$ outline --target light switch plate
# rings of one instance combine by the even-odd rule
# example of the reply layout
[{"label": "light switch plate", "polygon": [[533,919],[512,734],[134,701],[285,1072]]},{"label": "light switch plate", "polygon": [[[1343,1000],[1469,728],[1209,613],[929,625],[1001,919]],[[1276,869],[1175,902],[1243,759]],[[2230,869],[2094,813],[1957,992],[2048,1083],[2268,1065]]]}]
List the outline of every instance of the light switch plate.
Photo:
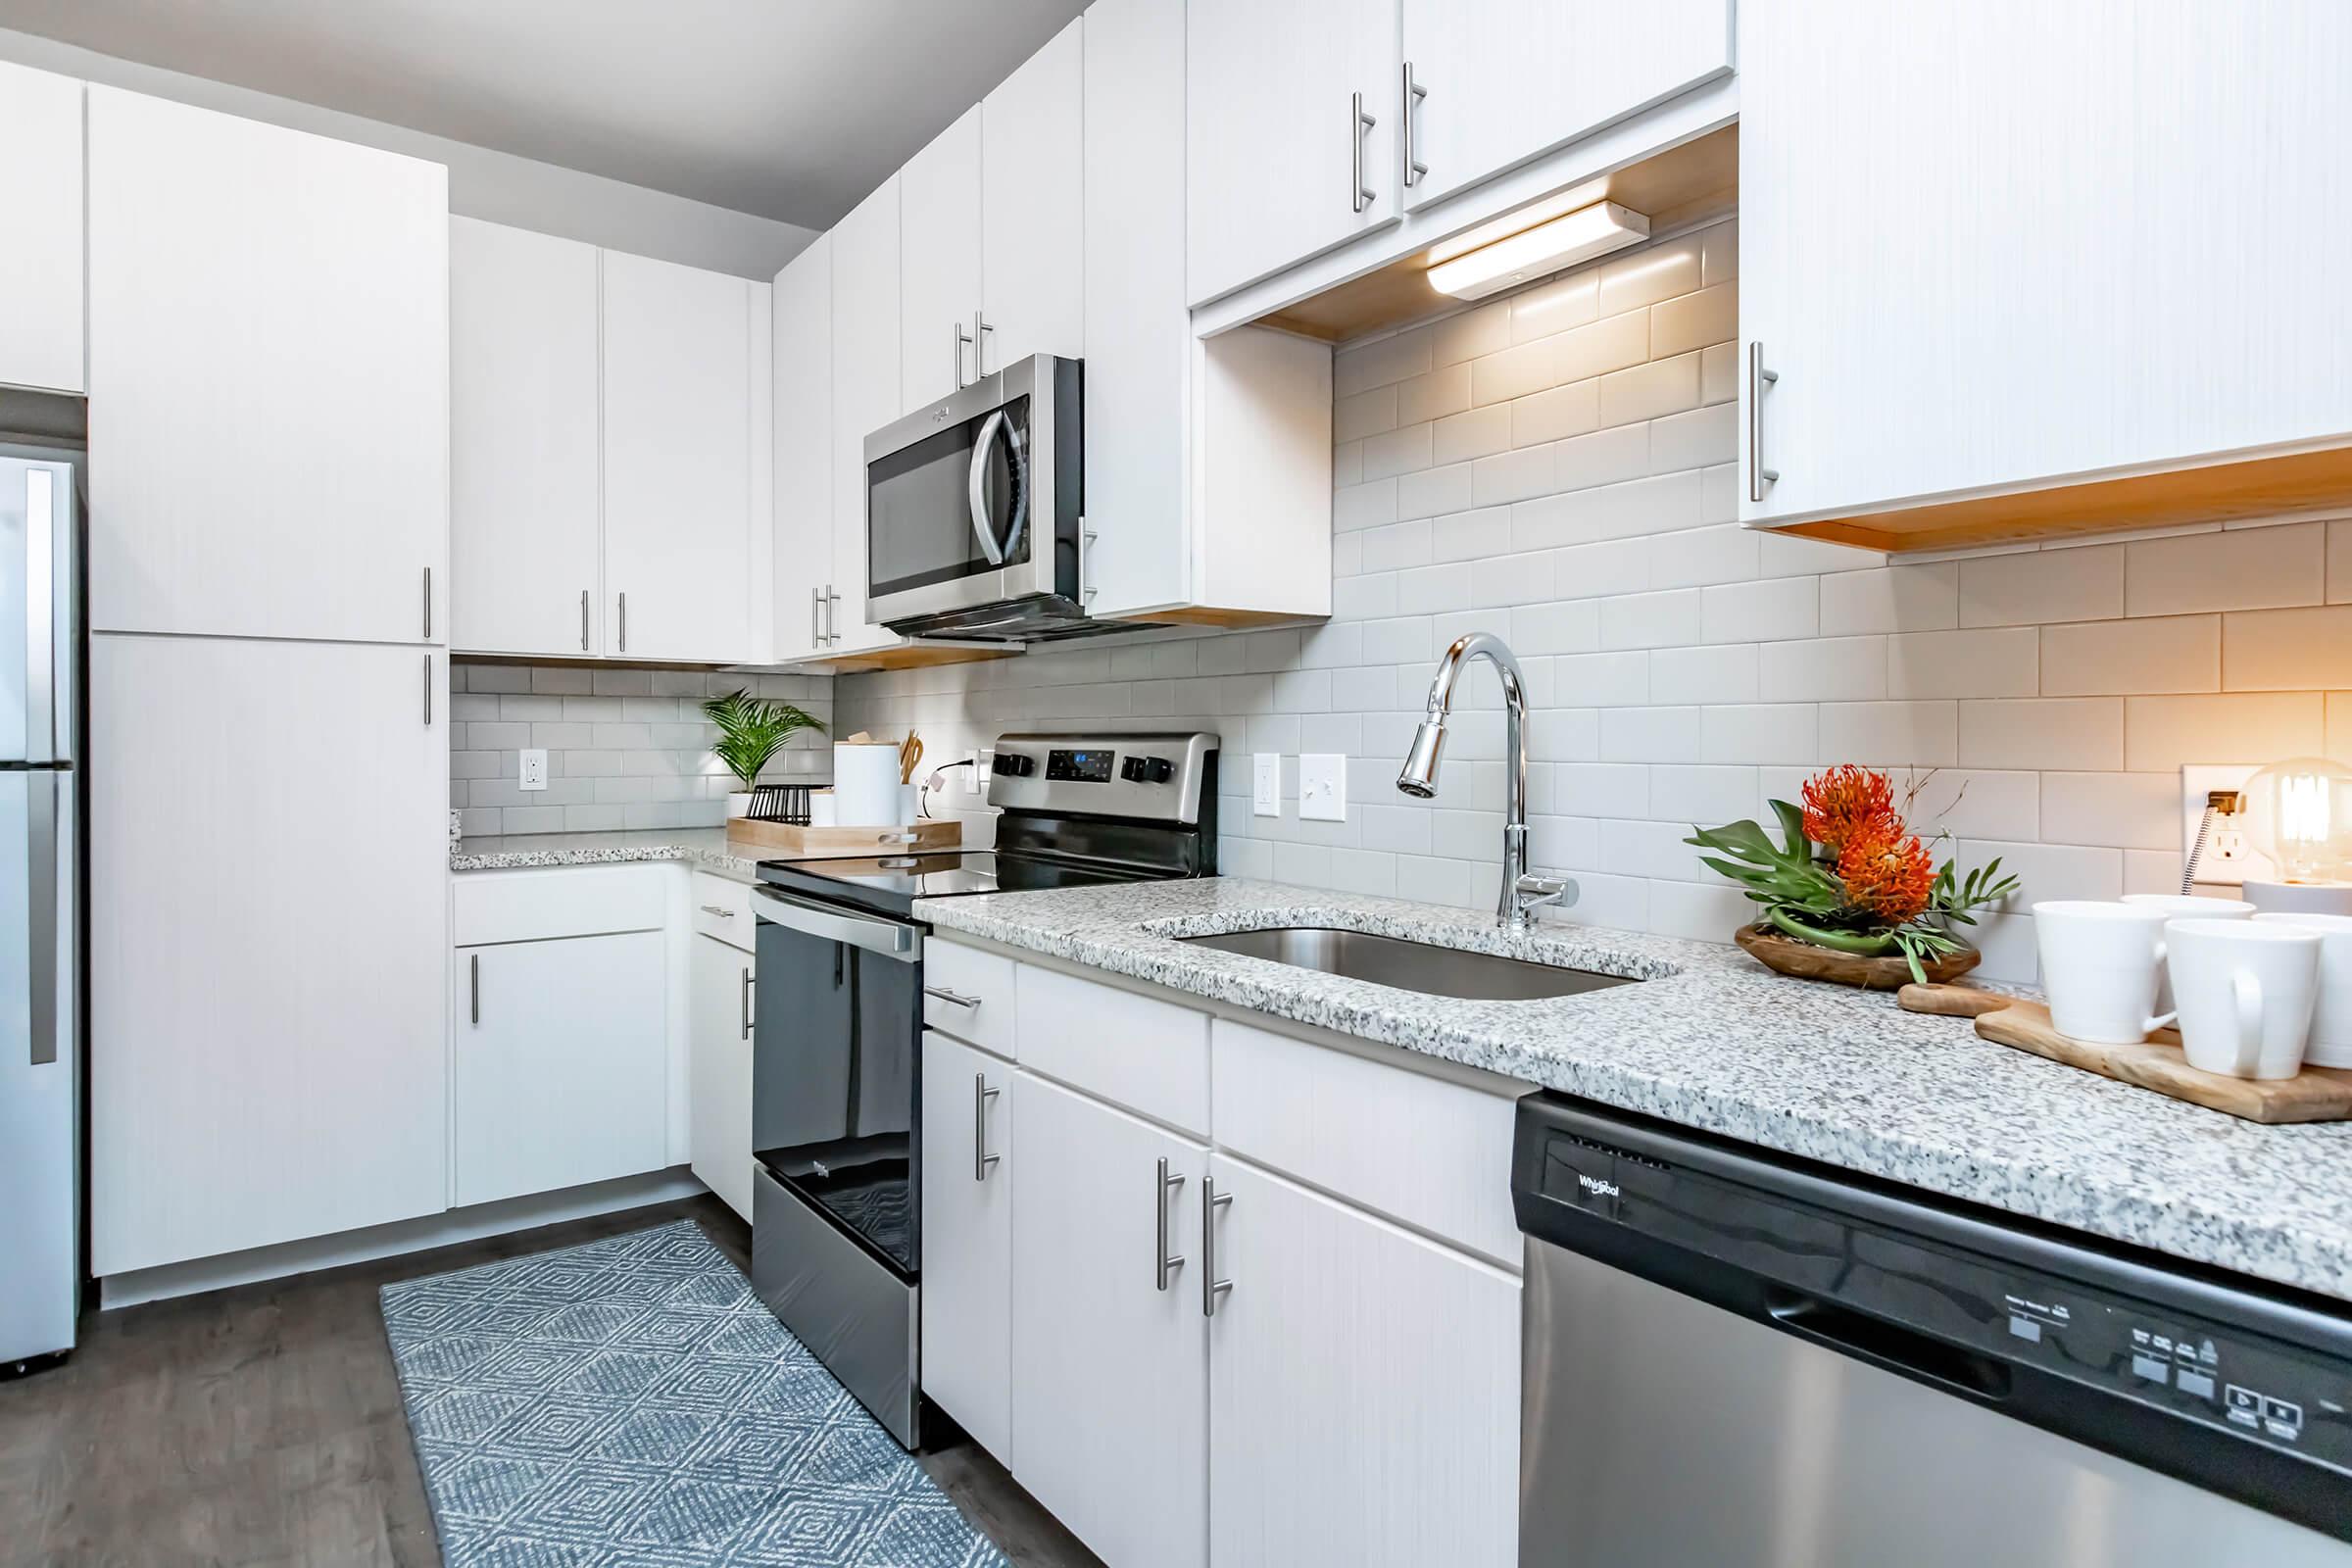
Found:
[{"label": "light switch plate", "polygon": [[1253,754],[1253,774],[1252,810],[1257,816],[1280,816],[1281,759],[1279,754]]},{"label": "light switch plate", "polygon": [[1336,821],[1346,820],[1346,756],[1342,754],[1302,754],[1299,759],[1299,814],[1302,819]]},{"label": "light switch plate", "polygon": [[[2244,834],[2242,816],[2234,821],[2217,813],[2197,862],[2196,885],[2234,887],[2248,879],[2267,880],[2276,875],[2267,859],[2251,849]],[[2194,844],[2211,790],[2241,790],[2259,768],[2244,764],[2211,765],[2184,765],[2181,770],[2181,850],[2185,860]]]},{"label": "light switch plate", "polygon": [[544,749],[524,749],[519,752],[518,788],[523,791],[544,791],[548,786],[548,752]]}]

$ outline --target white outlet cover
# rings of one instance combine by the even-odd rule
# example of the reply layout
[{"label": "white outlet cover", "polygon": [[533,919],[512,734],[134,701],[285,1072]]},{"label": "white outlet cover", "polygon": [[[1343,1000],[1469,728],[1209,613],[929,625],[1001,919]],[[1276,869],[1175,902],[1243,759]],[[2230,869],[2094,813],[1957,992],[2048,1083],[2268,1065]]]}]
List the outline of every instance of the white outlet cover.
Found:
[{"label": "white outlet cover", "polygon": [[968,795],[976,795],[982,792],[986,763],[984,758],[988,755],[978,748],[969,753],[971,764],[968,768],[959,770],[963,773],[963,792]]},{"label": "white outlet cover", "polygon": [[1279,754],[1253,754],[1252,813],[1259,816],[1279,816],[1281,792],[1281,759]]},{"label": "white outlet cover", "polygon": [[518,788],[523,791],[544,791],[548,786],[548,752],[544,749],[524,749],[519,752]]},{"label": "white outlet cover", "polygon": [[[2231,829],[2217,814],[2216,829],[2198,859],[2196,886],[2236,887],[2248,880],[2274,880],[2276,873],[2268,860],[2243,842],[2242,827],[2231,838]],[[2181,770],[2181,851],[2184,860],[2194,844],[2210,792],[2217,790],[2241,790],[2259,768],[2249,764],[2216,764],[2212,765],[2184,765]]]},{"label": "white outlet cover", "polygon": [[1340,821],[1346,820],[1346,756],[1342,754],[1302,754],[1299,759],[1299,814],[1302,819]]}]

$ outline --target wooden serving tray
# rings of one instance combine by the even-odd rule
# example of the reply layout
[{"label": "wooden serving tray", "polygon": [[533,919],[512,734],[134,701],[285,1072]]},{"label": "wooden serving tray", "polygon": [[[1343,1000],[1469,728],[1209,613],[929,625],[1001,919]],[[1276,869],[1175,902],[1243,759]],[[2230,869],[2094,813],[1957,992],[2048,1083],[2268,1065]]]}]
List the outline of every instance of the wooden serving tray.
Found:
[{"label": "wooden serving tray", "polygon": [[2280,1124],[2352,1119],[2352,1070],[2308,1067],[2291,1079],[2253,1080],[2207,1072],[2187,1065],[2177,1031],[2163,1029],[2140,1044],[2107,1045],[2082,1042],[2056,1032],[2045,1004],[2023,1000],[1976,1018],[1976,1030],[1983,1038],[2258,1123]]},{"label": "wooden serving tray", "polygon": [[933,853],[957,849],[960,844],[960,822],[956,820],[924,820],[907,827],[860,826],[808,826],[747,818],[731,818],[726,825],[730,845],[771,856],[815,858],[877,856]]}]

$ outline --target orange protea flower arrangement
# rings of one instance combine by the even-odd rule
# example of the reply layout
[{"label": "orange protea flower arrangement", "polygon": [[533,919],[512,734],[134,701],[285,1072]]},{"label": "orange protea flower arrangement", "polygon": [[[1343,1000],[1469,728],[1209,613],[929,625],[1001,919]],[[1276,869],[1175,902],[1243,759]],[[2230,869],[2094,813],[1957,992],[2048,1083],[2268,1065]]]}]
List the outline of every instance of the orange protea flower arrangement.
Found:
[{"label": "orange protea flower arrangement", "polygon": [[1779,845],[1752,819],[1694,833],[1687,842],[1712,854],[1701,857],[1706,866],[1743,885],[1749,899],[1765,906],[1762,923],[1794,940],[1862,956],[1902,954],[1916,978],[1925,979],[1924,959],[1966,951],[1954,927],[1975,924],[1973,910],[2003,901],[2017,890],[2017,878],[1999,876],[1999,860],[1962,876],[1951,859],[1939,867],[1904,817],[1925,780],[1912,783],[1898,803],[1893,783],[1884,773],[1845,763],[1817,774],[1801,786],[1802,807],[1782,800],[1769,803],[1784,832]]}]

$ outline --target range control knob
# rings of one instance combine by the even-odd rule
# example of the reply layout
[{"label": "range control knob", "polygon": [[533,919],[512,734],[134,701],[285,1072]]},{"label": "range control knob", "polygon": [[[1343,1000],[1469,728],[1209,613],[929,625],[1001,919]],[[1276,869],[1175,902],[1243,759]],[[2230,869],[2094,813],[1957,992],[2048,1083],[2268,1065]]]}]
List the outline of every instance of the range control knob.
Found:
[{"label": "range control knob", "polygon": [[1120,767],[1120,776],[1123,780],[1131,782],[1142,782],[1145,778],[1145,759],[1139,756],[1129,756],[1122,760]]},{"label": "range control knob", "polygon": [[1164,758],[1152,757],[1143,759],[1143,776],[1146,782],[1160,784],[1169,782],[1173,776],[1174,770],[1172,763]]},{"label": "range control knob", "polygon": [[993,758],[992,772],[998,775],[1016,777],[1025,777],[1033,773],[1035,765],[1033,759],[1023,754],[999,751]]}]

